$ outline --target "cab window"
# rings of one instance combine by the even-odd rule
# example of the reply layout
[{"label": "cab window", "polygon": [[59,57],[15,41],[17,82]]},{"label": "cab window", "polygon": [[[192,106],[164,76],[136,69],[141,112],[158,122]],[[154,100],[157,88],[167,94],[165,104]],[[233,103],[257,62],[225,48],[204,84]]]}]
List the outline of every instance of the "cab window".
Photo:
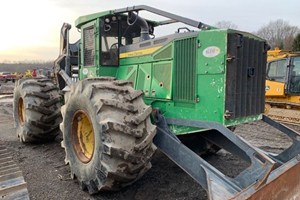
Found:
[{"label": "cab window", "polygon": [[94,40],[95,42],[94,33],[94,25],[87,27],[83,29],[83,48],[84,56],[83,54],[84,60],[83,58],[84,64],[83,62],[84,66],[94,66],[95,62],[95,49]]},{"label": "cab window", "polygon": [[283,60],[274,61],[269,63],[268,66],[268,79],[270,80],[282,82],[285,82],[286,73],[287,65],[287,60],[285,59],[281,59]]},{"label": "cab window", "polygon": [[293,59],[291,75],[290,82],[290,92],[295,93],[300,93],[300,57],[294,57]]},{"label": "cab window", "polygon": [[105,19],[101,20],[101,39],[100,43],[101,49],[101,65],[106,66],[118,66],[119,62],[119,55],[118,34],[118,21],[114,16],[112,17],[106,17]]},{"label": "cab window", "polygon": [[300,57],[295,57],[293,60],[293,66],[292,75],[295,76],[300,76]]}]

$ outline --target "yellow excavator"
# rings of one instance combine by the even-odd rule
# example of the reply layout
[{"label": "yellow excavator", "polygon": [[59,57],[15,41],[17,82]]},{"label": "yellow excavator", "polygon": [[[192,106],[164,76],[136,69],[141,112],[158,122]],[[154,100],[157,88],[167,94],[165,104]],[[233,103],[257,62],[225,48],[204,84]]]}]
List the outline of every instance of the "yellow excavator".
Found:
[{"label": "yellow excavator", "polygon": [[282,50],[276,48],[273,50],[268,50],[268,56],[266,86],[266,105],[265,110],[267,115],[275,120],[287,123],[300,125],[300,52],[294,52]]}]

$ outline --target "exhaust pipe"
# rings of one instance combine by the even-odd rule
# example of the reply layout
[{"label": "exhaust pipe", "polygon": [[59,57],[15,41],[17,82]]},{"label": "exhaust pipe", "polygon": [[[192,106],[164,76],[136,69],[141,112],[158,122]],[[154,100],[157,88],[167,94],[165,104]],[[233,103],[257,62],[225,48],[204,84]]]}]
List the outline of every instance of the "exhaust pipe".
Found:
[{"label": "exhaust pipe", "polygon": [[[129,12],[128,15],[128,21],[127,21],[129,25],[139,26],[141,29],[140,38],[140,42],[147,40],[151,39],[150,38],[149,33],[149,28],[148,24],[144,18],[140,17],[132,12]],[[129,21],[132,21],[132,23],[129,23]]]}]

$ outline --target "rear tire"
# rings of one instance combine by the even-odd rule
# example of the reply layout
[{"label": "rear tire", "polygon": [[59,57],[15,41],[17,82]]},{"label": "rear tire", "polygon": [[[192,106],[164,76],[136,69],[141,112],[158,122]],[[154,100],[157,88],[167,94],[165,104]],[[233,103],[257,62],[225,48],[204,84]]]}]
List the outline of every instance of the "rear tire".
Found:
[{"label": "rear tire", "polygon": [[66,103],[62,108],[63,121],[61,124],[61,130],[63,133],[62,147],[65,148],[66,154],[65,162],[69,164],[71,169],[71,177],[78,180],[81,189],[87,189],[91,195],[102,190],[117,190],[132,183],[141,177],[151,166],[150,161],[156,149],[152,142],[156,132],[156,126],[152,125],[150,119],[151,107],[144,105],[141,91],[135,91],[132,87],[130,82],[126,81],[117,81],[112,78],[94,78],[77,82],[65,96]]},{"label": "rear tire", "polygon": [[13,113],[17,135],[20,139],[21,142],[45,142],[52,141],[59,133],[59,125],[61,121],[61,112],[60,114],[61,100],[62,100],[57,87],[53,84],[51,80],[43,78],[30,79],[21,79],[17,81],[15,86],[14,93],[13,109]]}]

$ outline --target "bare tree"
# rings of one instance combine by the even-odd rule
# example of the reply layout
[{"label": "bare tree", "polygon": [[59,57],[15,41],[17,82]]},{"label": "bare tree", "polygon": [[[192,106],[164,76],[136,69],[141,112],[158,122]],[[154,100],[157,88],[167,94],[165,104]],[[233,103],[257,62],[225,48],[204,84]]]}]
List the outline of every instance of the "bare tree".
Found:
[{"label": "bare tree", "polygon": [[214,26],[220,28],[236,29],[238,29],[238,26],[230,21],[226,21],[225,20],[217,22]]},{"label": "bare tree", "polygon": [[291,50],[295,36],[300,32],[299,28],[296,26],[292,26],[287,22],[281,19],[277,19],[279,20],[268,22],[270,23],[262,27],[258,30],[256,34],[263,38],[267,40],[269,44],[272,48],[279,47],[280,49]]}]

